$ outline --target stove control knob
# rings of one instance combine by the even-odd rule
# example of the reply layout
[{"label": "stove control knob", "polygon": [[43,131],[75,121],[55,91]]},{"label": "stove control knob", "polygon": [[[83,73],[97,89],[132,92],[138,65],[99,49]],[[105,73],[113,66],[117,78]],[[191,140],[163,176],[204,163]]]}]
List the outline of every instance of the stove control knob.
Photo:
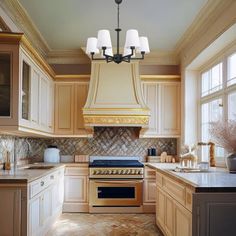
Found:
[{"label": "stove control knob", "polygon": [[117,170],[117,172],[119,175],[122,174],[122,170]]},{"label": "stove control knob", "polygon": [[112,170],[112,174],[117,174],[117,170]]},{"label": "stove control knob", "polygon": [[136,169],[135,174],[139,174],[139,170],[137,170]]},{"label": "stove control knob", "polygon": [[101,174],[101,171],[99,170],[95,170],[95,174],[97,175]]},{"label": "stove control knob", "polygon": [[135,169],[131,170],[131,174],[135,174],[135,170],[133,170]]},{"label": "stove control knob", "polygon": [[97,171],[95,169],[93,172],[93,175],[96,175],[97,173]]},{"label": "stove control knob", "polygon": [[126,174],[130,174],[130,170],[128,170],[130,169],[126,170]]},{"label": "stove control knob", "polygon": [[108,170],[107,172],[108,174],[112,174],[112,170]]}]

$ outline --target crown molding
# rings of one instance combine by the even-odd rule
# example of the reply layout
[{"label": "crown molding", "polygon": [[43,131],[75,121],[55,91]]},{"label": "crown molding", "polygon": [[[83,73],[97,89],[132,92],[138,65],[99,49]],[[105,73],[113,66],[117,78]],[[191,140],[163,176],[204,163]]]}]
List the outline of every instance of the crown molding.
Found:
[{"label": "crown molding", "polygon": [[11,30],[10,29],[4,21],[2,17],[0,15],[0,32],[11,32]]},{"label": "crown molding", "polygon": [[45,58],[49,51],[50,51],[50,47],[49,46],[29,16],[25,10],[17,0],[1,0],[0,5],[6,13],[12,20],[16,25],[25,35],[32,45],[38,50],[41,55]]},{"label": "crown molding", "polygon": [[90,62],[90,60],[88,56],[86,55],[82,49],[76,49],[72,50],[52,50],[47,54],[47,58],[46,59],[49,64],[89,64]]},{"label": "crown molding", "polygon": [[[175,48],[176,55],[180,58],[181,62],[186,59],[185,58],[186,51],[187,51],[192,49],[194,44],[198,42],[204,35],[209,34],[209,30],[213,27],[212,26],[223,13],[228,9],[235,4],[235,0],[229,0],[225,1],[219,0],[209,0],[207,3],[201,10],[198,14],[194,21],[181,38],[179,42],[177,44]],[[228,28],[223,28],[220,33],[222,33]],[[218,34],[219,35],[215,35],[215,37],[213,41],[220,35]],[[228,27],[232,26],[229,22]],[[234,13],[235,17],[235,21],[236,20],[236,16]],[[200,53],[200,51],[199,51],[195,53]]]}]

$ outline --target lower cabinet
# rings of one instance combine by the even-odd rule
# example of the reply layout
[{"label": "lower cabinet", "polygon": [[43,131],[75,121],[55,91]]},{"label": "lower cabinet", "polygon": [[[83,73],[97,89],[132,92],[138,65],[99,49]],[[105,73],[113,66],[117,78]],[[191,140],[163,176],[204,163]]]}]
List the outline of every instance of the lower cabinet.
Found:
[{"label": "lower cabinet", "polygon": [[165,235],[170,236],[192,236],[192,197],[193,192],[190,188],[179,182],[175,180],[157,172],[156,175],[156,185],[157,183],[156,192],[156,223],[160,228]]},{"label": "lower cabinet", "polygon": [[27,193],[27,190],[20,187],[12,187],[9,185],[5,187],[1,185],[0,188],[0,235],[8,236],[14,236],[25,235],[24,227],[22,227],[21,220],[21,208],[25,206],[22,204],[23,198],[23,192]]},{"label": "lower cabinet", "polygon": [[155,208],[156,190],[156,171],[146,166],[144,168],[144,178],[143,197],[143,212],[146,213],[153,213],[155,212]]},{"label": "lower cabinet", "polygon": [[64,197],[63,212],[88,212],[89,210],[88,197],[88,165],[86,164],[75,164],[75,166],[70,166],[66,167],[65,174],[65,192]]},{"label": "lower cabinet", "polygon": [[192,213],[166,193],[167,192],[163,191],[158,187],[157,186],[156,195],[156,222],[157,224],[161,229],[165,235],[172,236],[172,235],[177,236],[191,236],[192,234]]},{"label": "lower cabinet", "polygon": [[[62,206],[63,200],[60,195],[62,190],[64,193],[64,167],[50,174],[32,182],[29,185],[29,192],[28,215],[28,235],[37,236],[45,235],[56,218],[61,214],[62,210]],[[63,186],[63,188],[60,187]]]}]

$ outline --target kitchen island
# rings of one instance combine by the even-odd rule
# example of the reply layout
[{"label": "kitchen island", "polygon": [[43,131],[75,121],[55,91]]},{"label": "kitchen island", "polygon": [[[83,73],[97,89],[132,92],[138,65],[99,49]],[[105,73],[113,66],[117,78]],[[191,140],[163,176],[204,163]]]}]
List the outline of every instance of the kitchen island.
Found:
[{"label": "kitchen island", "polygon": [[41,165],[31,165],[21,168],[13,169],[9,171],[3,170],[0,171],[0,207],[1,211],[0,220],[0,235],[44,235],[58,216],[61,214],[64,194],[64,164]]},{"label": "kitchen island", "polygon": [[204,172],[186,173],[173,171],[178,164],[151,163],[147,165],[156,170],[156,182],[157,186],[156,191],[156,223],[162,230],[165,235],[186,236],[222,236],[220,235],[228,236],[235,235],[235,228],[234,223],[236,215],[236,175],[229,173],[225,168],[210,168],[208,172]]}]

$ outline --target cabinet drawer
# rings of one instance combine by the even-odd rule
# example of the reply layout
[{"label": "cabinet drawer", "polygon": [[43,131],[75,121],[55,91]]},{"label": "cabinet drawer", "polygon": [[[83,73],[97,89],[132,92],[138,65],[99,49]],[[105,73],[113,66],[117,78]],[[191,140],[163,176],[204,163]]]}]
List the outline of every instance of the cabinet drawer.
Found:
[{"label": "cabinet drawer", "polygon": [[173,180],[169,178],[165,177],[163,177],[163,183],[162,181],[163,187],[163,188],[166,192],[180,203],[183,205],[185,205],[186,190],[184,186],[176,181]]},{"label": "cabinet drawer", "polygon": [[156,171],[149,167],[145,166],[144,171],[144,178],[149,179],[150,178],[155,179],[156,177]]},{"label": "cabinet drawer", "polygon": [[29,194],[30,198],[32,198],[39,193],[44,189],[45,182],[44,178],[39,178],[41,179],[36,180],[31,183],[30,182],[29,189]]},{"label": "cabinet drawer", "polygon": [[34,181],[33,182],[29,184],[29,197],[32,198],[45,189],[55,180],[51,177],[52,175],[50,174],[46,176]]},{"label": "cabinet drawer", "polygon": [[160,173],[156,171],[156,184],[158,187],[162,187],[163,177],[161,173],[160,175]]},{"label": "cabinet drawer", "polygon": [[76,175],[88,175],[89,170],[87,169],[89,168],[83,167],[66,167],[65,171],[65,175],[71,176]]}]

